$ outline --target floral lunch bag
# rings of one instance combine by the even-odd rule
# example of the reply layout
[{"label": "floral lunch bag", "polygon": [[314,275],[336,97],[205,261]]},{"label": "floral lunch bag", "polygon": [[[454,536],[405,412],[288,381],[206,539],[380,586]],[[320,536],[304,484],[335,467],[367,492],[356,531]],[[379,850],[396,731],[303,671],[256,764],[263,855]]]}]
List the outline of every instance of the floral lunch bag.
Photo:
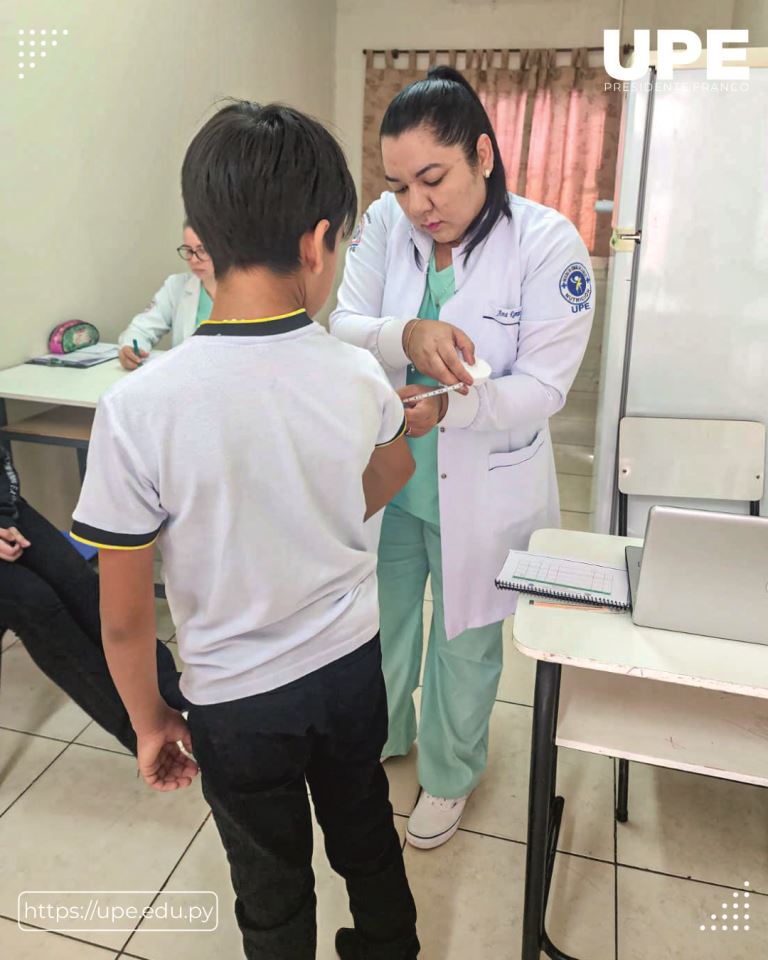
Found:
[{"label": "floral lunch bag", "polygon": [[84,347],[89,347],[98,343],[100,336],[96,327],[89,323],[78,320],[70,320],[59,324],[53,329],[49,337],[48,344],[49,352],[53,354],[63,354],[72,352]]}]

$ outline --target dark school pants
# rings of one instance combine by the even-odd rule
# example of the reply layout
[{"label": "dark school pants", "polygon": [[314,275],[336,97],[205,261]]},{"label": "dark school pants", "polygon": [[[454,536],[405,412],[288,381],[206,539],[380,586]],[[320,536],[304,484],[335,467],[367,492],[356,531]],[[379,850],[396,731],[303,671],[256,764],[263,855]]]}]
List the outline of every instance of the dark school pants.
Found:
[{"label": "dark school pants", "polygon": [[202,784],[228,857],[236,899],[236,914],[248,960],[314,960],[316,945],[314,874],[311,865],[313,842],[309,789],[330,864],[345,879],[362,958],[374,960],[413,960],[419,949],[415,928],[416,911],[405,873],[401,848],[388,795],[388,781],[379,759],[387,734],[387,706],[378,636],[347,656],[278,689],[234,701],[191,707],[188,718],[195,757],[201,768]]}]

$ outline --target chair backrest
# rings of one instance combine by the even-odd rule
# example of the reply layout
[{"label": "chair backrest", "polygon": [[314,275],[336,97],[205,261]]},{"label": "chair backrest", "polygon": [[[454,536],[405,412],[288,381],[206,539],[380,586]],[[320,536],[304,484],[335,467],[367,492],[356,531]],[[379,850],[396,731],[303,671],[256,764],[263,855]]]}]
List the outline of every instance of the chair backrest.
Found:
[{"label": "chair backrest", "polygon": [[764,423],[747,421],[683,419],[644,417],[624,417],[619,426],[618,486],[620,494],[713,500],[747,501],[754,503],[762,498],[764,486],[766,431]]},{"label": "chair backrest", "polygon": [[69,532],[65,530],[60,530],[62,534],[84,559],[88,562],[94,561],[98,556],[98,548],[83,543],[74,539]]}]

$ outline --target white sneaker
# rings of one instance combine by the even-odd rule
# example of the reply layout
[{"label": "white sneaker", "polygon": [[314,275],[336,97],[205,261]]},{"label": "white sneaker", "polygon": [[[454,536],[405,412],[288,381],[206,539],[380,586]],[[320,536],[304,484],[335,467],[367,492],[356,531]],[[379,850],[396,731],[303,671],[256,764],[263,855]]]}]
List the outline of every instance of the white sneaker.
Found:
[{"label": "white sneaker", "polygon": [[418,802],[409,819],[406,831],[406,839],[411,845],[421,849],[432,849],[448,841],[458,829],[467,799],[468,795],[457,798],[441,798],[433,796],[423,789]]}]

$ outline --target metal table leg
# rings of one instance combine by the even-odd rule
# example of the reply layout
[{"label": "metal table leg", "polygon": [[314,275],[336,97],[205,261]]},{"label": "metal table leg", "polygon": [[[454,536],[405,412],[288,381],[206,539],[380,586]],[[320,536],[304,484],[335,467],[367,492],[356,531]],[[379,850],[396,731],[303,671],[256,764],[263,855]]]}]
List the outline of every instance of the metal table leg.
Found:
[{"label": "metal table leg", "polygon": [[563,797],[556,797],[557,748],[555,742],[560,684],[561,668],[559,664],[539,660],[537,665],[533,715],[525,889],[523,924],[522,960],[539,960],[542,949],[551,960],[574,960],[557,948],[548,937],[545,927],[546,911],[564,803]]},{"label": "metal table leg", "polygon": [[[0,396],[0,427],[7,426],[7,413],[5,399]],[[6,630],[6,628],[0,624],[0,644]],[[7,442],[7,449],[12,461],[12,454],[10,442]],[[2,653],[0,650],[0,680],[1,678],[1,673]]]},{"label": "metal table leg", "polygon": [[618,792],[616,810],[616,818],[619,822],[624,823],[628,821],[628,791],[629,769],[629,761],[625,759],[620,759],[618,767]]}]

